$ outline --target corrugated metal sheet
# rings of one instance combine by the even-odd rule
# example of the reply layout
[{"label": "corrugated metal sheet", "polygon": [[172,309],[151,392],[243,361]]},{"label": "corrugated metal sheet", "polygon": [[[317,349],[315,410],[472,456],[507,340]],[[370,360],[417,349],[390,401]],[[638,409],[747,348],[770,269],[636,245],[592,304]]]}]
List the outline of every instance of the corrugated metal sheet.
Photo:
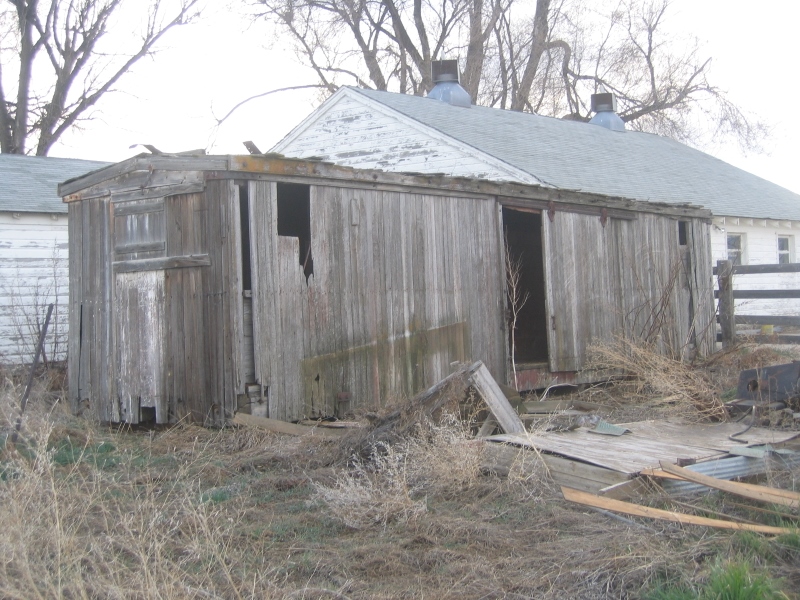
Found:
[{"label": "corrugated metal sheet", "polygon": [[[724,480],[730,480],[736,478],[763,474],[773,470],[780,469],[794,468],[800,465],[800,454],[784,455],[771,454],[771,456],[759,458],[740,456],[707,461],[684,467],[692,471]],[[702,491],[708,491],[708,487],[693,482],[665,479],[660,483],[668,493],[675,495],[691,493]]]}]

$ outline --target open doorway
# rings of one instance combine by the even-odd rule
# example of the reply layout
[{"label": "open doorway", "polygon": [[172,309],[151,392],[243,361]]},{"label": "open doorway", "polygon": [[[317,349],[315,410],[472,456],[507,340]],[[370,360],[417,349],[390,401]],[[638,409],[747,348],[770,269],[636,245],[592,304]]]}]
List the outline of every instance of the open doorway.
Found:
[{"label": "open doorway", "polygon": [[522,363],[540,363],[548,361],[547,321],[546,314],[544,272],[542,240],[542,214],[503,207],[503,221],[506,249],[511,265],[517,272],[517,315],[514,329],[512,332],[511,303],[511,292],[509,288],[509,343],[513,343],[514,358],[518,369]]}]

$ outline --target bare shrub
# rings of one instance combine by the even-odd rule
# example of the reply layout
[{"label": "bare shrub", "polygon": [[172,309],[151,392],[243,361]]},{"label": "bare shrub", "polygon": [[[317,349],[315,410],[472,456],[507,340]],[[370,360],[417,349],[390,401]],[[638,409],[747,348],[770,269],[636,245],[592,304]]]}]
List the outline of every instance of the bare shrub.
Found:
[{"label": "bare shrub", "polygon": [[348,526],[357,529],[378,525],[385,527],[390,523],[406,523],[415,519],[426,511],[426,497],[433,496],[448,498],[458,496],[475,484],[480,479],[484,443],[472,438],[469,425],[451,413],[444,413],[438,423],[421,423],[411,430],[407,438],[395,444],[380,442],[373,445],[371,454],[365,458],[359,454],[353,456],[349,468],[340,472],[332,486],[314,482],[315,493],[313,500],[325,504],[334,516]]},{"label": "bare shrub", "polygon": [[420,492],[409,481],[407,470],[408,454],[382,442],[374,447],[371,459],[367,462],[360,457],[355,458],[349,470],[340,473],[333,485],[329,486],[314,482],[315,495],[311,499],[327,506],[333,516],[349,527],[359,529],[377,525],[385,527],[390,523],[406,523],[426,511],[425,498],[419,499]]},{"label": "bare shrub", "polygon": [[724,419],[726,415],[723,404],[706,373],[692,366],[659,353],[653,345],[617,338],[612,341],[592,345],[589,349],[588,369],[605,370],[620,372],[633,379],[637,386],[638,395],[652,399],[652,395],[658,396],[662,406],[669,406],[674,415],[692,419],[709,420]]}]

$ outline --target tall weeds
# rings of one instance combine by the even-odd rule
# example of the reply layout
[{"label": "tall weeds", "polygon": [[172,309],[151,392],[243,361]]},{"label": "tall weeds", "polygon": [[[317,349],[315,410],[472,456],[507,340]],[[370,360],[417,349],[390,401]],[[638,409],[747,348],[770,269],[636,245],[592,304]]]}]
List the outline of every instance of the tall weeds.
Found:
[{"label": "tall weeds", "polygon": [[[93,430],[84,424],[60,425],[58,411],[49,413],[40,410],[25,417],[22,440],[16,446],[7,440],[0,458],[0,593],[0,598],[210,598],[279,597],[268,566],[253,564],[254,548],[242,545],[232,534],[242,516],[234,503],[214,503],[203,495],[198,474],[208,460],[200,447],[194,450],[195,459],[143,477],[153,456],[119,448],[96,437]],[[0,399],[7,413],[11,413],[18,390],[7,383]],[[8,433],[11,423],[6,419],[4,430]]]},{"label": "tall weeds", "polygon": [[610,342],[593,344],[589,350],[588,368],[621,373],[630,378],[638,385],[638,392],[645,400],[652,401],[654,397],[673,406],[673,412],[678,416],[703,420],[724,419],[726,414],[723,403],[707,375],[698,368],[660,353],[654,345],[617,338]]}]

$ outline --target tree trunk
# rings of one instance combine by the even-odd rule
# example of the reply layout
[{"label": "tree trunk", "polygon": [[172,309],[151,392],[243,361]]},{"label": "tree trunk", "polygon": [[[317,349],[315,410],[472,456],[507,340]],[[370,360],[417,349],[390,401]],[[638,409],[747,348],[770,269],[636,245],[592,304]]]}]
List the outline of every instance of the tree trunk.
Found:
[{"label": "tree trunk", "polygon": [[512,99],[510,108],[513,110],[522,111],[528,101],[534,79],[538,70],[539,64],[547,43],[549,30],[549,12],[550,0],[538,0],[534,19],[532,36],[531,51],[522,76],[517,94]]}]

